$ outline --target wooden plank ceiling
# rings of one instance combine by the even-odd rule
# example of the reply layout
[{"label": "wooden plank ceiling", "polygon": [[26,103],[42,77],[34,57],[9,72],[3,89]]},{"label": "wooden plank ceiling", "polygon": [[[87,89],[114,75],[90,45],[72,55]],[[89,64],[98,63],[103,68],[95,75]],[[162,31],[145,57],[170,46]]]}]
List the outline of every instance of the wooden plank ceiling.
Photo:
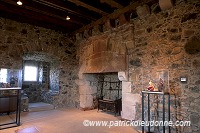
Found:
[{"label": "wooden plank ceiling", "polygon": [[[47,28],[61,31],[68,34],[73,33],[80,31],[80,29],[84,29],[84,27],[89,28],[88,26],[97,22],[103,19],[108,19],[117,13],[118,15],[130,12],[134,8],[130,8],[130,6],[138,5],[150,2],[151,0],[20,0],[24,4],[20,6],[16,4],[18,0],[0,0],[0,17],[8,18],[17,21]],[[68,15],[71,19],[67,21],[66,18]]]}]

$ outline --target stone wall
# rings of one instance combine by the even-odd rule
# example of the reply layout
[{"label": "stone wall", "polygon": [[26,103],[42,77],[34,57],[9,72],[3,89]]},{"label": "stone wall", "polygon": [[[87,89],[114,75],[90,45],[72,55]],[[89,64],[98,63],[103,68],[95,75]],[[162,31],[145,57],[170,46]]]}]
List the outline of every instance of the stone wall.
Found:
[{"label": "stone wall", "polygon": [[[59,77],[58,81],[59,87],[59,94],[53,94],[49,91],[45,92],[44,99],[46,102],[53,103],[57,107],[79,107],[79,93],[78,88],[74,81],[77,79],[77,70],[78,62],[76,59],[75,53],[76,47],[74,46],[72,41],[67,38],[65,34],[56,31],[35,26],[23,23],[19,23],[8,19],[0,18],[0,63],[1,61],[0,67],[4,68],[21,69],[22,67],[22,58],[25,53],[43,53],[40,55],[48,55],[53,57],[57,59],[58,63],[56,68],[59,73]],[[43,58],[43,56],[37,56],[38,59]]]},{"label": "stone wall", "polygon": [[[193,126],[189,127],[177,127],[179,132],[198,132],[200,127],[199,126],[199,117],[200,117],[198,104],[200,96],[199,90],[200,88],[199,79],[199,73],[200,69],[197,64],[200,60],[199,46],[200,42],[200,10],[198,6],[181,3],[173,8],[169,10],[161,12],[157,14],[152,14],[144,19],[138,19],[133,21],[134,27],[135,48],[129,50],[129,65],[130,81],[134,82],[135,76],[140,75],[142,70],[143,87],[145,89],[148,85],[148,81],[154,78],[157,71],[160,70],[169,70],[169,87],[176,97],[171,99],[173,105],[174,113],[172,110],[172,116],[177,120],[191,120]],[[135,83],[132,87],[132,93],[139,93],[141,89],[140,87],[141,83]],[[136,119],[141,119],[141,112],[139,103],[138,105]],[[187,83],[180,83],[180,77],[187,77],[188,79]],[[194,103],[187,103],[190,98]],[[175,117],[176,113],[177,110],[179,114]],[[177,102],[177,105],[174,103]]]},{"label": "stone wall", "polygon": [[[77,41],[81,49],[87,46],[90,46],[92,41],[101,42],[102,36],[111,37],[117,37],[109,40],[115,40],[111,48],[118,48],[123,51],[123,50],[127,49],[126,53],[128,58],[126,59],[127,63],[127,69],[123,71],[128,72],[128,80],[122,83],[122,106],[122,118],[128,119],[141,120],[141,91],[147,88],[149,81],[155,78],[158,71],[167,70],[169,73],[169,83],[170,93],[173,94],[171,98],[171,110],[173,121],[178,120],[191,121],[191,126],[187,127],[176,127],[171,130],[174,132],[185,132],[196,133],[200,131],[200,123],[199,119],[200,115],[199,101],[200,97],[200,84],[199,79],[200,69],[199,65],[200,59],[200,11],[199,6],[190,1],[186,3],[183,1],[177,1],[175,6],[171,9],[147,15],[145,17],[132,19],[131,22],[116,28],[111,28],[103,32],[99,32],[91,37],[83,38]],[[80,61],[79,80],[84,78],[80,75],[84,72],[82,68],[84,68],[82,64],[87,63],[82,59],[87,57],[80,52],[77,54],[81,57]],[[187,83],[180,82],[181,77],[187,77]],[[105,41],[103,46],[107,46],[109,41]],[[86,54],[92,54],[90,51]],[[119,62],[118,65],[122,65]]]}]

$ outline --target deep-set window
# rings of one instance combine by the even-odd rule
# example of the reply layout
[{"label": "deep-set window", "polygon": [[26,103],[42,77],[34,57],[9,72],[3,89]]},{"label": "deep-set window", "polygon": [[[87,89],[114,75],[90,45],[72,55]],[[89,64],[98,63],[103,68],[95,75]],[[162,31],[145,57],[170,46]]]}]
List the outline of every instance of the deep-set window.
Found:
[{"label": "deep-set window", "polygon": [[0,83],[7,83],[7,69],[0,69]]}]

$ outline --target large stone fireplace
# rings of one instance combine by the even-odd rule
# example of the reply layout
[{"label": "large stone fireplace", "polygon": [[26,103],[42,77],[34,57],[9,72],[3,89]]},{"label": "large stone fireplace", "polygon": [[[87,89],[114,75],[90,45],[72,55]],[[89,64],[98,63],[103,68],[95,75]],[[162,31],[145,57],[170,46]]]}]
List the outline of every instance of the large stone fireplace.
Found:
[{"label": "large stone fireplace", "polygon": [[[76,81],[79,87],[80,99],[80,106],[83,110],[95,108],[96,94],[98,94],[98,87],[97,82],[98,84],[100,75],[105,75],[109,73],[115,73],[116,77],[114,79],[120,81],[122,90],[121,88],[120,96],[122,99],[122,109],[121,114],[124,119],[134,120],[136,112],[136,103],[140,102],[141,98],[139,94],[132,94],[131,91],[132,91],[131,86],[132,82],[129,82],[128,69],[128,54],[127,48],[131,48],[133,45],[133,33],[132,26],[126,26],[128,27],[123,27],[124,29],[123,33],[116,30],[114,34],[104,34],[100,36],[93,36],[84,41],[81,42],[78,53],[79,61],[79,80]],[[119,31],[122,29],[118,29]],[[111,76],[107,75],[109,77]]]}]

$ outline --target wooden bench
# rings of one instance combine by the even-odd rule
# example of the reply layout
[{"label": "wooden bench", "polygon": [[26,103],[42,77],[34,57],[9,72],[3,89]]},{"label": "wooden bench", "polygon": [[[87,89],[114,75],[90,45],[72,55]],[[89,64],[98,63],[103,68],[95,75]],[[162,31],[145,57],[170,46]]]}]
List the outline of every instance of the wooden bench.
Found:
[{"label": "wooden bench", "polygon": [[121,109],[122,105],[121,98],[116,100],[103,99],[99,99],[98,102],[98,111],[101,110],[105,111],[114,112],[116,117],[117,112],[119,116],[121,113]]}]

